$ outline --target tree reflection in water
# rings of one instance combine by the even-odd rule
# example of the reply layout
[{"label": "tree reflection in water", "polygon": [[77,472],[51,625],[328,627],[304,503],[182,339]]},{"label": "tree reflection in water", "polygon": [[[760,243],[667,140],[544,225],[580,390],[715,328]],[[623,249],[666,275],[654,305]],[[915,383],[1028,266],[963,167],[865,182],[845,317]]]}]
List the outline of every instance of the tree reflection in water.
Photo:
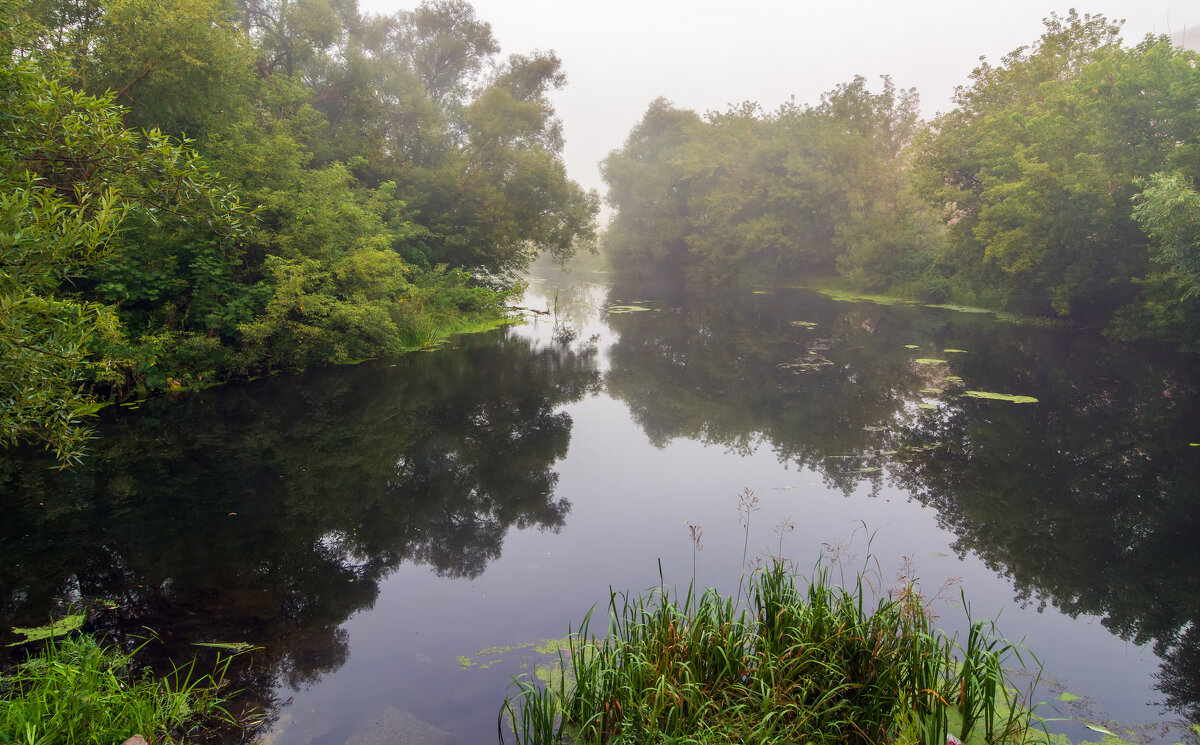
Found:
[{"label": "tree reflection in water", "polygon": [[0,524],[0,627],[36,624],[63,600],[87,599],[114,602],[120,609],[98,615],[94,626],[126,634],[153,629],[167,642],[159,651],[177,657],[192,654],[192,641],[243,641],[263,646],[266,662],[244,670],[236,685],[266,694],[276,679],[299,689],[345,663],[349,640],[340,626],[351,614],[374,605],[380,581],[404,562],[428,563],[440,576],[475,577],[500,555],[505,535],[512,527],[558,531],[571,506],[556,494],[555,463],[567,453],[572,419],[558,409],[598,388],[594,347],[538,346],[504,331],[463,340],[457,348],[405,356],[393,366],[370,363],[147,401],[133,414],[109,412],[83,466],[67,473],[45,469],[49,462],[33,453],[12,453],[0,463],[6,517]]},{"label": "tree reflection in water", "polygon": [[[810,293],[783,291],[751,297],[677,296],[660,302],[661,312],[614,315],[609,320],[619,338],[605,382],[609,394],[625,402],[650,440],[660,446],[677,437],[748,451],[762,443],[783,461],[819,471],[828,485],[847,494],[866,485],[875,492],[890,482],[938,512],[941,524],[957,535],[956,550],[975,553],[996,571],[1010,577],[1020,602],[1051,603],[1068,615],[1096,614],[1111,632],[1139,644],[1151,642],[1162,661],[1158,682],[1169,706],[1200,722],[1200,452],[1195,422],[1200,421],[1200,378],[1193,360],[1154,347],[1110,344],[1092,335],[998,323],[988,316],[917,307],[833,302]],[[1040,403],[1023,405],[967,398],[955,393],[966,388],[1034,396]],[[645,291],[613,297],[641,297]]]}]

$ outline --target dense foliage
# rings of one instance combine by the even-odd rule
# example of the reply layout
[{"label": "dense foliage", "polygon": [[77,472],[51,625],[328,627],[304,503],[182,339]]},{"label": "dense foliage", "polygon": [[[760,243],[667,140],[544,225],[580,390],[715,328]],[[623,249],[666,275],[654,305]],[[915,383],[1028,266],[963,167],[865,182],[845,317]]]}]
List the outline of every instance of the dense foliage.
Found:
[{"label": "dense foliage", "polygon": [[1041,39],[1008,55],[997,65],[983,63],[957,92],[953,110],[924,125],[917,121],[915,92],[897,90],[885,77],[881,93],[871,93],[861,77],[826,94],[815,108],[788,105],[768,114],[751,103],[702,117],[656,100],[622,147],[603,163],[611,203],[617,210],[606,244],[615,266],[667,277],[715,282],[831,276],[863,289],[891,291],[928,300],[984,304],[1027,314],[1064,316],[1108,327],[1116,336],[1168,338],[1195,348],[1200,341],[1196,318],[1197,181],[1200,171],[1200,55],[1172,46],[1166,37],[1148,37],[1134,47],[1122,47],[1117,23],[1073,12],[1047,18]]},{"label": "dense foliage", "polygon": [[501,57],[491,30],[463,0],[439,0],[388,16],[362,15],[353,0],[38,0],[23,4],[1,3],[4,68],[0,74],[1,180],[0,389],[5,399],[0,436],[7,443],[38,438],[69,460],[83,445],[79,420],[93,409],[92,392],[132,393],[197,385],[289,366],[348,361],[429,346],[456,332],[494,322],[520,271],[542,250],[563,257],[592,235],[597,198],[567,179],[560,155],[563,134],[547,96],[566,79],[553,52]]}]

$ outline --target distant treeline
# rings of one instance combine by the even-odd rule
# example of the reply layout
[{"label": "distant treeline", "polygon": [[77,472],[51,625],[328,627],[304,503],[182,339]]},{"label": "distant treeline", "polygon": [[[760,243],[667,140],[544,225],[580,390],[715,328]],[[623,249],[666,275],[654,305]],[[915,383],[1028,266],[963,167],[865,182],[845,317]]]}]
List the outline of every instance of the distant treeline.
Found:
[{"label": "distant treeline", "polygon": [[458,331],[494,323],[521,270],[541,251],[568,256],[579,242],[593,240],[598,198],[567,178],[561,158],[562,132],[548,95],[566,82],[554,53],[503,56],[490,28],[464,0],[432,0],[389,16],[363,15],[350,0],[0,0],[0,443],[38,439],[68,458],[83,441],[78,420],[94,410],[91,391],[127,396],[315,363],[348,361],[429,346]]},{"label": "distant treeline", "polygon": [[620,149],[602,163],[615,212],[604,242],[612,263],[622,276],[716,283],[747,281],[830,281],[932,301],[977,304],[1033,315],[1056,315],[1105,328],[1118,338],[1161,338],[1200,350],[1200,112],[1200,54],[1173,47],[1167,37],[1149,37],[1132,48],[1122,47],[1118,23],[1073,11],[1064,17],[1050,15],[1042,38],[1007,55],[999,65],[981,64],[954,96],[955,109],[927,123],[919,121],[917,92],[897,89],[885,76],[881,93],[872,93],[861,76],[825,94],[817,106],[786,105],[770,113],[751,103],[701,117],[657,99]]}]

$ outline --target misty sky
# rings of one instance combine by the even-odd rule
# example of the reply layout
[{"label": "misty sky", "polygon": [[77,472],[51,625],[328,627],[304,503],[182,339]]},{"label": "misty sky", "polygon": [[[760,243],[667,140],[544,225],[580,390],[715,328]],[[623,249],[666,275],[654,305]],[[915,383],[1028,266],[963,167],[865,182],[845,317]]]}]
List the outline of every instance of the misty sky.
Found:
[{"label": "misty sky", "polygon": [[[622,143],[651,100],[662,95],[677,105],[703,112],[750,99],[771,110],[794,95],[798,103],[817,103],[821,93],[861,73],[878,89],[878,76],[889,73],[898,87],[917,87],[926,117],[949,108],[954,86],[966,83],[981,54],[994,63],[1016,47],[1034,42],[1042,32],[1041,19],[1053,11],[1063,14],[1070,8],[1126,21],[1123,36],[1128,45],[1148,33],[1187,32],[1188,47],[1200,44],[1200,3],[1171,0],[1105,1],[1081,4],[1011,0],[989,3],[967,0],[856,1],[744,0],[735,3],[706,0],[473,0],[479,18],[490,23],[504,54],[552,49],[562,58],[569,84],[553,98],[566,133],[565,159],[569,174],[586,187],[604,190],[596,163]],[[360,9],[381,14],[416,6],[417,0],[360,0]]]}]

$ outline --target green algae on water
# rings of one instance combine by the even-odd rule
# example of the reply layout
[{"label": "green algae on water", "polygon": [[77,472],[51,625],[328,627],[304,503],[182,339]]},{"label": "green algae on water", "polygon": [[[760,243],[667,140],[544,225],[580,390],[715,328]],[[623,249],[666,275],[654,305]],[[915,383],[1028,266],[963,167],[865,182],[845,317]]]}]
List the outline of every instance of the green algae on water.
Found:
[{"label": "green algae on water", "polygon": [[913,361],[917,364],[926,365],[943,364],[947,363],[947,360],[931,358],[918,358]]},{"label": "green algae on water", "polygon": [[1029,396],[1006,394],[991,392],[967,390],[962,392],[962,395],[974,398],[983,399],[1005,401],[1013,403],[1037,403],[1039,399]]}]

